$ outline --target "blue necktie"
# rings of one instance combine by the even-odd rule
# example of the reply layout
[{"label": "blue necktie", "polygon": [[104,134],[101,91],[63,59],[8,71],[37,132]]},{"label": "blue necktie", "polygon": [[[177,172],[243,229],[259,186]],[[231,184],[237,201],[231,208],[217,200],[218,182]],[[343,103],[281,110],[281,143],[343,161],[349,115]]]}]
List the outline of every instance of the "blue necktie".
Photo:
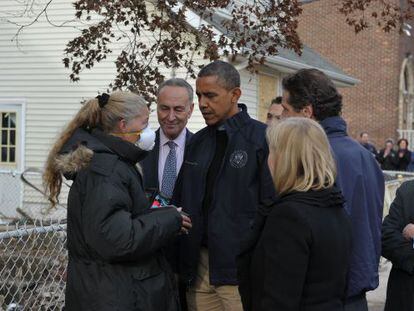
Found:
[{"label": "blue necktie", "polygon": [[170,150],[166,159],[164,168],[163,173],[161,189],[161,194],[167,198],[171,198],[173,193],[175,183],[177,174],[177,164],[176,149],[176,144],[172,141],[167,142]]}]

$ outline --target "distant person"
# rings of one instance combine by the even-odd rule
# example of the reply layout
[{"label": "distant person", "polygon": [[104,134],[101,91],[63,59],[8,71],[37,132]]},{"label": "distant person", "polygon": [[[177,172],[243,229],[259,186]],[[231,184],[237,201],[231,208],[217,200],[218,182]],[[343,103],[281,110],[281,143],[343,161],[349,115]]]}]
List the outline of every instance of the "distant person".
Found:
[{"label": "distant person", "polygon": [[351,218],[353,238],[345,311],[368,311],[366,296],[366,292],[377,288],[379,284],[379,278],[378,269],[381,252],[381,231],[385,185],[384,176],[377,162],[369,151],[362,147],[359,143],[348,136],[346,121],[341,117],[342,111],[342,97],[333,83],[322,71],[315,69],[302,69],[296,73],[284,78],[282,83],[283,87],[283,95],[284,117],[295,116],[303,116],[317,120],[324,129],[328,137],[337,165],[337,176],[336,183],[342,191],[346,202],[345,207]]},{"label": "distant person", "polygon": [[245,311],[312,310],[342,311],[346,292],[347,274],[351,250],[351,230],[349,218],[343,206],[344,201],[341,192],[334,186],[336,175],[335,162],[332,155],[328,140],[321,126],[313,120],[304,118],[290,118],[268,128],[267,134],[270,152],[268,160],[275,187],[281,197],[269,205],[260,207],[251,235],[242,247],[242,252],[238,259],[238,273],[240,281],[239,289]]},{"label": "distant person", "polygon": [[392,140],[388,139],[385,143],[385,148],[381,149],[376,158],[377,160],[380,164],[382,170],[397,170],[398,164],[398,158],[397,154],[393,148],[394,148],[394,144]]},{"label": "distant person", "polygon": [[409,181],[402,184],[397,191],[396,196],[390,208],[389,214],[385,217],[382,228],[382,255],[392,262],[392,269],[389,275],[385,307],[385,311],[414,311],[414,249],[413,245],[414,233],[414,181]]},{"label": "distant person", "polygon": [[367,132],[364,132],[360,133],[360,141],[361,145],[369,151],[375,156],[377,155],[377,151],[374,145],[369,142],[369,136]]},{"label": "distant person", "polygon": [[273,122],[278,122],[281,118],[281,117],[283,110],[283,106],[281,105],[282,101],[282,97],[280,96],[272,100],[272,101],[269,107],[267,115],[266,124],[269,125]]},{"label": "distant person", "polygon": [[397,170],[400,171],[407,171],[408,165],[410,164],[411,160],[411,151],[408,150],[408,140],[404,138],[403,138],[398,141],[397,146],[398,144],[398,152],[397,150],[398,161]]}]

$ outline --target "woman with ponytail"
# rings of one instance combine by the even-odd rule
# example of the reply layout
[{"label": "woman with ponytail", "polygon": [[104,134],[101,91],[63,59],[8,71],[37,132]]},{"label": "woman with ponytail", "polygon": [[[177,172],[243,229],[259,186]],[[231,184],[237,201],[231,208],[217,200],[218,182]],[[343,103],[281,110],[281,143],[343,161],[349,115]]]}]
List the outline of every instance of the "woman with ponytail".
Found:
[{"label": "woman with ponytail", "polygon": [[175,311],[180,309],[172,275],[162,251],[163,247],[177,235],[190,229],[192,222],[173,207],[151,209],[142,185],[142,177],[137,165],[153,147],[155,134],[148,126],[149,110],[146,103],[140,96],[127,92],[115,92],[110,95],[104,94],[87,102],[74,117],[52,147],[46,165],[44,181],[52,205],[57,205],[63,177],[73,180],[68,199],[67,232],[68,262],[65,310],[140,310],[151,311],[168,310]]}]

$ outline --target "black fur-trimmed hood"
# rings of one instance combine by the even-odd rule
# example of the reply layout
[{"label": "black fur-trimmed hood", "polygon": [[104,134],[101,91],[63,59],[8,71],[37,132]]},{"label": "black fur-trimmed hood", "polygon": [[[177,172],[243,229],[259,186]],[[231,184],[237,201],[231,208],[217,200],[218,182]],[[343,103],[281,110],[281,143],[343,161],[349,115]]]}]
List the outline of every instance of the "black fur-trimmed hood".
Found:
[{"label": "black fur-trimmed hood", "polygon": [[67,179],[72,179],[73,176],[81,170],[89,166],[95,152],[102,153],[114,153],[112,151],[96,138],[87,130],[79,128],[74,133],[65,144],[56,158],[55,162],[56,166],[61,173],[64,174]]},{"label": "black fur-trimmed hood", "polygon": [[95,153],[112,155],[132,165],[136,165],[140,161],[147,156],[148,152],[142,150],[133,144],[112,135],[108,135],[99,129],[93,129],[90,132],[84,129],[77,129],[72,136],[63,147],[59,155],[56,159],[56,165],[61,173],[65,175],[66,178],[73,179],[74,175],[84,168],[88,167]]}]

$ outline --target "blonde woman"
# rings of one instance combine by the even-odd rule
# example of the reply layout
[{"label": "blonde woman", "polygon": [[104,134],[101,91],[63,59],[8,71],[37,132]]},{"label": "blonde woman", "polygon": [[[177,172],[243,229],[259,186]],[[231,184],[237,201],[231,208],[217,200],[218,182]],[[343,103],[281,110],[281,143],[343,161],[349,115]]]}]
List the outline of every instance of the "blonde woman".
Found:
[{"label": "blonde woman", "polygon": [[320,125],[311,119],[301,118],[289,118],[276,125],[269,126],[267,133],[270,151],[268,162],[279,197],[277,202],[270,203],[260,208],[249,239],[243,246],[243,251],[239,258],[238,264],[241,296],[245,310],[260,311],[310,310],[325,311],[343,310],[343,301],[345,297],[348,262],[351,246],[351,236],[349,220],[343,206],[343,199],[341,194],[334,186],[336,174],[335,164],[326,135]]},{"label": "blonde woman", "polygon": [[94,310],[135,310],[156,311],[163,310],[174,311],[179,310],[178,300],[169,269],[161,250],[163,246],[181,231],[186,232],[191,226],[190,220],[181,214],[174,208],[166,208],[151,210],[142,185],[142,178],[136,164],[145,157],[154,144],[155,133],[148,128],[149,111],[145,101],[135,94],[126,92],[115,92],[110,95],[104,94],[87,102],[76,115],[56,141],[49,155],[44,176],[44,182],[50,194],[50,200],[54,204],[58,201],[62,180],[62,174],[68,179],[73,180],[68,199],[67,231],[68,263],[65,310],[71,311]]}]

